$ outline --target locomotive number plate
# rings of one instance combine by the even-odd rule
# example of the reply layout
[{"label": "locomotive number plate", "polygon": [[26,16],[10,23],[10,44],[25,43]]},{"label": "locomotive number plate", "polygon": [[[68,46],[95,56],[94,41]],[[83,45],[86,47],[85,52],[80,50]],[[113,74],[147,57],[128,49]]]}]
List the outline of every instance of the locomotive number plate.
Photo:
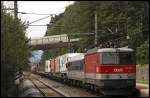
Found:
[{"label": "locomotive number plate", "polygon": [[114,71],[115,72],[123,72],[123,69],[121,68],[117,69],[119,68],[115,68]]}]

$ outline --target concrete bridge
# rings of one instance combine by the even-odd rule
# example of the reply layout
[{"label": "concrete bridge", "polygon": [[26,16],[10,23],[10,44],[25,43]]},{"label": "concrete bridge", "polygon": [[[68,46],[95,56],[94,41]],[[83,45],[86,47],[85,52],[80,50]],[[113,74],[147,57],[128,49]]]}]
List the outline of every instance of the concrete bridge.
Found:
[{"label": "concrete bridge", "polygon": [[80,39],[78,38],[74,39],[70,39],[67,34],[63,34],[59,35],[47,36],[38,38],[34,38],[29,41],[29,46],[30,44],[33,48],[34,49],[42,50],[51,49],[57,48],[68,47],[68,48],[77,43]]}]

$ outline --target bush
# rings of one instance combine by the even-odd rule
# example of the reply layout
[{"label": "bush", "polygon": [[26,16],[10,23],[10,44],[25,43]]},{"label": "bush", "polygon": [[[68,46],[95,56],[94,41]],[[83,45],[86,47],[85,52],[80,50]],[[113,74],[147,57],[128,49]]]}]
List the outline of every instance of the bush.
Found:
[{"label": "bush", "polygon": [[148,64],[149,64],[149,41],[145,41],[140,47],[137,47],[137,51],[136,55],[137,59],[137,64],[143,65]]},{"label": "bush", "polygon": [[13,87],[14,83],[15,73],[21,68],[25,68],[28,63],[29,51],[28,40],[25,36],[25,29],[24,23],[22,23],[20,19],[17,19],[12,16],[4,11],[5,10],[1,10],[1,86],[1,92],[2,96],[10,96],[9,92],[11,92],[11,88]]}]

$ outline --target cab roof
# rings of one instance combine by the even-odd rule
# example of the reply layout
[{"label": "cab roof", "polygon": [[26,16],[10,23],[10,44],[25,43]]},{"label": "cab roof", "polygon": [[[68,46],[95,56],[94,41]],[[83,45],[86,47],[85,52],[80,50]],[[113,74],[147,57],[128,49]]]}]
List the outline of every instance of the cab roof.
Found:
[{"label": "cab roof", "polygon": [[87,52],[86,54],[97,52],[133,52],[134,50],[130,48],[124,47],[122,48],[100,48],[102,49],[98,48],[94,48],[88,51]]},{"label": "cab roof", "polygon": [[134,50],[130,48],[101,48],[103,49],[98,49],[97,52],[133,52]]}]

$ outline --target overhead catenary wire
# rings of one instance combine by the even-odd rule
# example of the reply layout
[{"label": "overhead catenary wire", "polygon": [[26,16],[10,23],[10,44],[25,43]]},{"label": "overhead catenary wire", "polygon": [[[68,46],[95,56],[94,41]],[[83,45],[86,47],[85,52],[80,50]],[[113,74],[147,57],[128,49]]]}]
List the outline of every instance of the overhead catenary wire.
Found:
[{"label": "overhead catenary wire", "polygon": [[48,16],[47,16],[43,18],[36,20],[27,24],[28,25],[38,21],[42,20],[51,16],[52,15]]},{"label": "overhead catenary wire", "polygon": [[47,25],[27,25],[30,26],[49,26]]},{"label": "overhead catenary wire", "polygon": [[29,25],[31,24],[41,20],[45,19],[49,17],[54,17],[52,16],[57,14],[46,14],[34,13],[30,13],[22,12],[18,12],[16,13],[26,14],[30,14],[43,15],[49,15],[47,16],[42,18],[34,21],[27,24],[27,26],[48,26],[46,25]]},{"label": "overhead catenary wire", "polygon": [[23,12],[19,12],[17,13],[25,14],[29,14],[42,15],[57,15],[55,14],[47,14],[35,13],[29,13]]}]

